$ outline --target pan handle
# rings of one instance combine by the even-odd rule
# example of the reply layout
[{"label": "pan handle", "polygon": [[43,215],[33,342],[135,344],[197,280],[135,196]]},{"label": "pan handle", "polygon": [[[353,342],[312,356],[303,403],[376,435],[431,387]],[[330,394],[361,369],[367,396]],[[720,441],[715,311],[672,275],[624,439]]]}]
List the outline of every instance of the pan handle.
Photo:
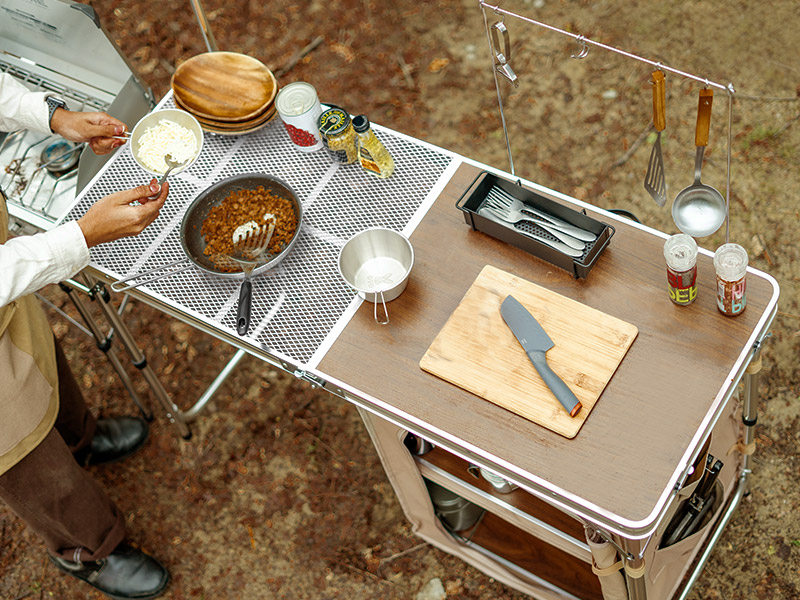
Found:
[{"label": "pan handle", "polygon": [[[192,267],[192,263],[187,257],[183,258],[168,264],[156,267],[147,271],[142,272],[117,281],[110,285],[111,289],[116,292],[124,292],[142,285],[186,270]],[[127,283],[132,281],[134,283]]]}]

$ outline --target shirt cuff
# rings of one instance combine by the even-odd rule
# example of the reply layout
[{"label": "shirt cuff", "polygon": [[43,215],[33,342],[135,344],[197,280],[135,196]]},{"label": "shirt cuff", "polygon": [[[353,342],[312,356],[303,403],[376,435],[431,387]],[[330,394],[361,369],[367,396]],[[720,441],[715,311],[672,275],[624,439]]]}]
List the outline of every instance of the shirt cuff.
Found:
[{"label": "shirt cuff", "polygon": [[88,247],[82,231],[77,221],[70,221],[45,233],[53,253],[57,257],[56,264],[63,266],[65,271],[64,278],[70,277],[88,265],[90,256]]}]

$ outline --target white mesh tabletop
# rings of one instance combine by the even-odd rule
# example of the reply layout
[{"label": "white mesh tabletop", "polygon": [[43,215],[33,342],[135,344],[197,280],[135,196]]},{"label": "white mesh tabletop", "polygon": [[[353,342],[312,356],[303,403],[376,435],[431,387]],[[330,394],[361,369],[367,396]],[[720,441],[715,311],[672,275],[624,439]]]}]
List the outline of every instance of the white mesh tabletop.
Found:
[{"label": "white mesh tabletop", "polygon": [[[295,191],[303,206],[303,227],[289,255],[276,267],[253,277],[251,327],[246,340],[274,355],[287,358],[297,365],[308,365],[351,306],[357,295],[343,282],[337,268],[338,251],[353,234],[370,227],[386,227],[409,234],[445,178],[455,157],[445,151],[379,127],[373,127],[396,161],[396,170],[391,178],[382,181],[364,171],[359,165],[335,165],[325,149],[305,154],[294,149],[278,117],[264,128],[242,136],[223,136],[206,133],[201,155],[189,169],[170,177],[170,194],[159,218],[140,235],[91,248],[91,267],[117,280],[186,258],[180,240],[180,227],[185,209],[200,192],[224,178],[243,173],[265,173],[283,180]],[[236,310],[241,279],[212,276],[193,266],[188,269],[139,286],[137,290],[230,336],[236,336]],[[126,143],[77,199],[64,220],[79,219],[94,202],[110,193],[148,182],[150,176],[136,164]],[[171,92],[161,102],[157,108],[174,108]]]}]

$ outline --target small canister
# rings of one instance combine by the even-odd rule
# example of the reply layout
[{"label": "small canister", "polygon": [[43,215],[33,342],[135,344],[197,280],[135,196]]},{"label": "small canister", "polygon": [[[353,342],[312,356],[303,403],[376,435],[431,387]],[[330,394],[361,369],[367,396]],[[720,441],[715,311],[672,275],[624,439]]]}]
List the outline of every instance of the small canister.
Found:
[{"label": "small canister", "polygon": [[510,493],[519,487],[517,485],[490,471],[483,468],[479,468],[481,476],[492,485],[495,490],[499,493]]},{"label": "small canister", "polygon": [[696,277],[697,273],[696,261],[697,257],[697,245],[694,239],[686,234],[676,234],[667,239],[664,246],[664,255],[666,260],[668,287],[670,299],[677,305],[689,305],[696,299],[697,293]]},{"label": "small canister", "polygon": [[299,151],[310,152],[320,149],[323,145],[318,126],[318,121],[322,108],[314,87],[304,82],[295,82],[287,85],[280,90],[275,101],[277,111],[292,142]]},{"label": "small canister", "polygon": [[358,139],[349,114],[341,108],[335,107],[325,111],[320,115],[318,123],[323,143],[328,149],[336,162],[344,164],[350,164],[358,160]]},{"label": "small canister", "polygon": [[748,264],[748,256],[746,251],[742,246],[732,243],[727,243],[719,247],[714,256],[714,266],[716,271],[717,287],[717,306],[722,313],[728,316],[735,316],[742,313],[746,307],[746,271]]}]

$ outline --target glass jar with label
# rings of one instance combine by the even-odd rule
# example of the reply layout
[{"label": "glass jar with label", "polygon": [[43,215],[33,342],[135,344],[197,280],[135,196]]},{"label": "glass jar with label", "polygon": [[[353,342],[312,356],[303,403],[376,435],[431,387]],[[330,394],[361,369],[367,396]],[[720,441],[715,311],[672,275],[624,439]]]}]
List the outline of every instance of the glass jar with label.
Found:
[{"label": "glass jar with label", "polygon": [[391,176],[394,171],[394,162],[391,155],[380,140],[377,137],[371,127],[368,118],[364,115],[360,115],[353,118],[353,125],[354,129],[358,135],[359,145],[359,160],[362,167],[370,173],[380,178],[387,178]]},{"label": "glass jar with label", "polygon": [[696,264],[697,256],[697,245],[694,239],[686,234],[676,234],[667,239],[664,246],[664,255],[666,260],[668,288],[670,299],[677,305],[689,305],[696,299],[697,293],[697,268]]},{"label": "glass jar with label", "polygon": [[349,114],[341,108],[333,107],[323,112],[319,118],[319,130],[322,137],[323,144],[327,147],[335,161],[344,164],[350,164],[358,160],[358,139]]},{"label": "glass jar with label", "polygon": [[714,256],[714,265],[717,277],[717,307],[724,315],[735,316],[742,313],[746,307],[746,271],[748,264],[748,256],[746,251],[742,246],[732,243],[726,243],[718,248]]}]

